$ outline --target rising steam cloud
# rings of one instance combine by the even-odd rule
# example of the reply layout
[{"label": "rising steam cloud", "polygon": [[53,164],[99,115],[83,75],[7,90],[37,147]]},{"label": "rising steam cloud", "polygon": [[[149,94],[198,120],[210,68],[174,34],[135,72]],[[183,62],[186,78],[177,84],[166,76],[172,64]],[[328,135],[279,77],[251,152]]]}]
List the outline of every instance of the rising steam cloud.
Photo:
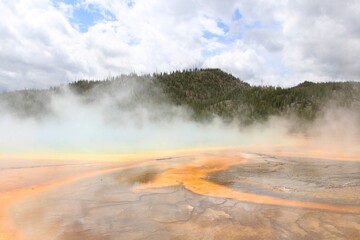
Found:
[{"label": "rising steam cloud", "polygon": [[[271,117],[268,121],[244,127],[235,122],[225,123],[217,117],[208,122],[196,122],[191,117],[191,110],[185,107],[171,104],[161,90],[149,84],[148,80],[128,77],[120,81],[110,81],[93,88],[90,92],[85,95],[67,87],[63,87],[52,92],[44,97],[45,107],[34,117],[33,109],[27,108],[15,111],[18,102],[12,98],[10,102],[3,101],[1,105],[0,128],[1,135],[0,142],[0,153],[60,153],[64,152],[71,153],[99,154],[104,153],[135,153],[141,151],[169,150],[181,148],[239,146],[237,145],[285,144],[293,138],[294,129],[302,136],[310,136],[313,143],[326,146],[328,143],[335,147],[340,142],[348,148],[357,148],[360,138],[358,106],[347,108],[339,108],[329,105],[323,110],[323,114],[309,125],[300,129],[298,122],[289,117]],[[21,103],[25,99],[16,99]]]}]

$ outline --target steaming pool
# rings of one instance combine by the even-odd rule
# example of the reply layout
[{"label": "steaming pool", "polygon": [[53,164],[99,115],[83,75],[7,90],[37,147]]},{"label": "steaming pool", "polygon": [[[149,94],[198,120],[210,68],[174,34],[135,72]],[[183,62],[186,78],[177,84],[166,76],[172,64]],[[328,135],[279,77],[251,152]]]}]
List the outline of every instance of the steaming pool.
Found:
[{"label": "steaming pool", "polygon": [[0,179],[1,187],[0,208],[0,239],[174,239],[360,239],[360,162],[355,159],[344,159],[302,156],[285,152],[272,152],[231,148],[223,149],[187,151],[144,157],[136,160],[104,162],[98,161],[65,161],[52,164],[42,162],[24,163],[19,161],[10,166],[2,165]]}]

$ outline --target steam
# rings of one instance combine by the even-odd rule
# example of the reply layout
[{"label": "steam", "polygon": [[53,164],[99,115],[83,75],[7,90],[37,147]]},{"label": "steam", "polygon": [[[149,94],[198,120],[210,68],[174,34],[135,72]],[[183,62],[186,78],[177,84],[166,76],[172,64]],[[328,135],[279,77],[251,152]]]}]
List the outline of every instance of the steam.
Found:
[{"label": "steam", "polygon": [[[323,114],[309,125],[299,130],[299,121],[289,117],[271,117],[268,121],[251,125],[246,127],[240,126],[237,122],[225,123],[217,117],[208,122],[196,122],[191,117],[191,111],[185,107],[172,104],[163,93],[146,79],[128,77],[120,81],[110,81],[96,86],[86,94],[74,91],[71,87],[62,87],[45,96],[45,106],[33,106],[34,109],[15,107],[25,99],[17,99],[18,102],[8,102],[1,104],[0,129],[1,134],[0,143],[0,154],[63,153],[102,154],[116,154],[168,150],[184,148],[260,145],[274,145],[285,144],[299,136],[309,136],[315,146],[345,146],[349,149],[358,147],[360,138],[358,106],[343,108],[336,107],[329,105],[324,109]],[[297,137],[292,133],[296,129]]]},{"label": "steam", "polygon": [[321,116],[316,119],[307,129],[308,134],[311,138],[310,144],[312,148],[328,152],[334,152],[338,155],[347,155],[358,160],[360,159],[360,113],[358,104],[355,103],[348,107],[339,107],[331,105],[328,105]]},{"label": "steam", "polygon": [[46,112],[40,117],[27,118],[9,108],[3,108],[0,120],[0,131],[2,136],[0,140],[1,152],[19,153],[44,152],[60,152],[83,153],[89,154],[94,153],[125,153],[143,151],[151,151],[184,148],[233,145],[240,144],[245,141],[234,124],[224,124],[219,118],[205,124],[190,120],[190,110],[185,108],[170,104],[158,89],[150,89],[146,83],[137,81],[133,79],[127,79],[126,82],[119,82],[113,83],[106,89],[94,89],[85,96],[66,88],[50,96]]}]

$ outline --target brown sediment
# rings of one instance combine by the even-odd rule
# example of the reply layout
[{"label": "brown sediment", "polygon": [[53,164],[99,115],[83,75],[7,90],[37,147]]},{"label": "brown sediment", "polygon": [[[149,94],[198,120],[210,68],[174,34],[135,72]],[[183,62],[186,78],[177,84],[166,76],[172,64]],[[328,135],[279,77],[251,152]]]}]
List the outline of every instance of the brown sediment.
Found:
[{"label": "brown sediment", "polygon": [[25,239],[17,230],[12,224],[9,220],[8,211],[9,207],[14,204],[21,199],[39,194],[56,188],[82,179],[108,173],[114,172],[119,170],[123,170],[134,167],[138,165],[145,166],[152,161],[137,161],[135,162],[130,162],[125,164],[119,165],[104,166],[100,169],[93,169],[81,172],[76,172],[67,176],[62,178],[60,177],[53,179],[49,179],[49,180],[37,185],[20,188],[14,190],[1,193],[0,200],[0,240],[10,240]]},{"label": "brown sediment", "polygon": [[[18,189],[1,193],[0,198],[0,240],[19,239],[23,239],[21,235],[8,220],[9,216],[7,212],[11,205],[22,199],[42,193],[73,182],[85,178],[131,168],[139,166],[142,167],[152,164],[166,170],[158,173],[155,168],[154,172],[144,172],[144,175],[137,176],[135,180],[130,178],[131,182],[138,182],[139,185],[134,186],[132,190],[150,190],[154,188],[158,188],[170,186],[182,185],[187,189],[197,194],[214,197],[223,198],[231,198],[246,202],[258,204],[310,209],[344,213],[360,213],[360,206],[341,205],[288,199],[266,195],[244,192],[218,184],[207,179],[208,174],[219,171],[223,171],[234,165],[246,163],[252,156],[240,153],[239,149],[233,149],[219,150],[215,151],[191,151],[181,155],[191,156],[191,162],[159,161],[155,158],[152,160],[134,161],[120,164],[104,165],[100,168],[94,169],[86,169],[80,172],[73,171],[65,176],[60,174],[63,177],[49,179],[43,178],[34,185],[25,185]],[[167,154],[160,159],[169,159]],[[140,180],[136,179],[140,176]],[[41,170],[40,172],[47,172]]]},{"label": "brown sediment", "polygon": [[209,157],[201,158],[194,163],[183,166],[176,167],[165,172],[156,178],[153,182],[136,187],[137,190],[143,190],[178,185],[182,185],[187,189],[195,193],[212,197],[231,198],[251,203],[269,205],[310,209],[346,213],[360,213],[360,206],[342,205],[304,201],[287,199],[265,195],[242,192],[238,190],[231,189],[225,186],[206,180],[206,176],[210,173],[225,170],[233,165],[245,163],[245,159],[238,155],[237,157],[229,156]]},{"label": "brown sediment", "polygon": [[251,152],[264,154],[271,155],[287,157],[307,158],[318,159],[328,159],[348,161],[360,161],[360,153],[350,153],[347,151],[334,151],[323,149],[318,149],[314,147],[308,147],[301,150],[294,148],[286,148],[278,147],[276,148],[269,148],[257,149],[255,148],[250,150]]},{"label": "brown sediment", "polygon": [[[55,154],[54,156],[47,154],[31,154],[29,159],[22,155],[12,156],[0,155],[0,163],[6,163],[1,165],[0,191],[0,240],[11,240],[24,239],[13,225],[9,219],[8,211],[10,207],[18,201],[25,198],[30,197],[85,178],[140,166],[145,166],[156,162],[156,158],[168,156],[167,151],[157,152],[123,155],[98,155],[94,156],[78,155],[67,155]],[[15,166],[8,167],[7,160],[8,157],[16,162]],[[54,168],[49,162],[61,162],[61,166],[56,165]],[[15,184],[12,181],[19,178],[23,179]],[[195,150],[186,150],[186,154],[192,153]],[[32,168],[35,163],[36,166],[45,165],[42,167]],[[71,162],[76,162],[78,164],[65,164]],[[89,157],[92,161],[86,161]],[[84,167],[90,165],[93,167]]]},{"label": "brown sediment", "polygon": [[329,142],[323,143],[315,138],[307,137],[298,137],[289,141],[284,144],[261,146],[243,146],[242,148],[246,149],[247,151],[272,155],[288,157],[292,157],[320,159],[332,159],[337,160],[356,161],[360,161],[360,147],[356,144],[347,144],[333,143]]}]

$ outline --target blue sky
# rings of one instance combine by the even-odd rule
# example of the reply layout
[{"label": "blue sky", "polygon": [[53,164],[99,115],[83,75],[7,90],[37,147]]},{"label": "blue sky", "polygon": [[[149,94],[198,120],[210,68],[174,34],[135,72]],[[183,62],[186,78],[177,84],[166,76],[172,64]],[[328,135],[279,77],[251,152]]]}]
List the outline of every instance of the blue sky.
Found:
[{"label": "blue sky", "polygon": [[305,80],[316,81],[358,81],[360,74],[359,64],[360,47],[358,15],[356,9],[360,9],[360,1],[350,0],[345,6],[334,0],[296,0],[292,1],[230,0],[226,1],[210,0],[206,1],[182,0],[163,1],[159,0],[80,0],[76,1],[64,0],[27,0],[0,2],[0,13],[6,21],[0,22],[1,45],[0,52],[0,89],[5,90],[29,88],[42,88],[69,82],[80,78],[103,79],[110,75],[135,72],[140,73],[151,73],[157,71],[170,71],[187,68],[215,67],[220,68],[254,85],[259,84],[286,86],[292,86]]},{"label": "blue sky", "polygon": [[[99,8],[97,5],[93,4],[85,5],[78,1],[68,0],[62,1],[54,1],[54,7],[58,8],[60,3],[64,3],[73,6],[72,12],[69,18],[70,23],[77,27],[80,32],[84,32],[88,31],[88,28],[102,21],[111,21],[115,20],[115,16],[108,10]],[[128,5],[131,6],[131,1]]]}]

